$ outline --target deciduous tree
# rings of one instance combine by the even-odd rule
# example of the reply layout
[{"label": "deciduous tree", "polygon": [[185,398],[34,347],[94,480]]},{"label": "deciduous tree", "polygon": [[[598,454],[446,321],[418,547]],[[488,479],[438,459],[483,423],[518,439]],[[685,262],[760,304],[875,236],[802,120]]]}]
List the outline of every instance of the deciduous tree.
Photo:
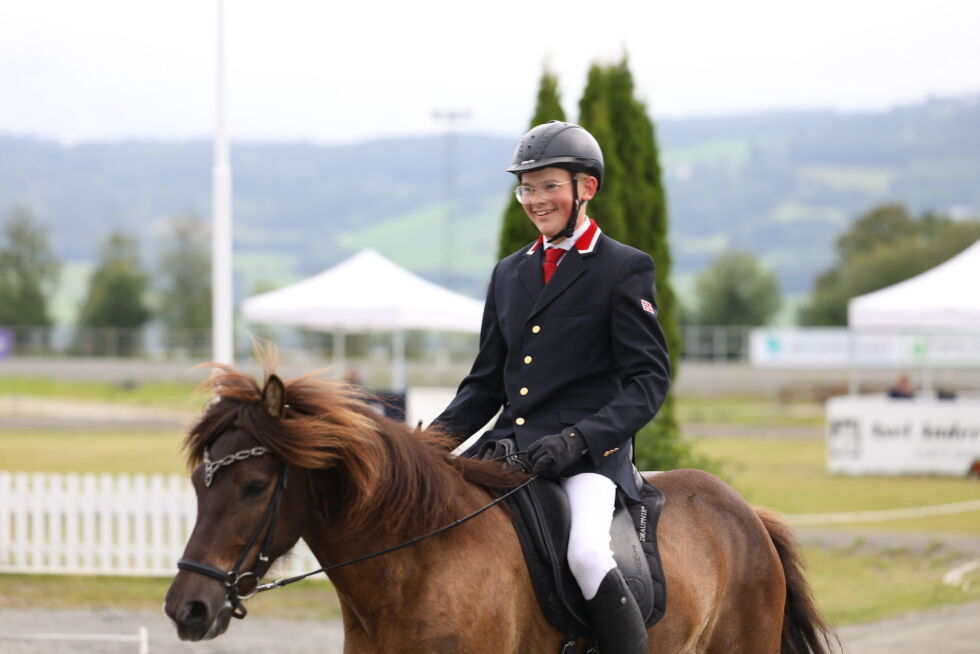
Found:
[{"label": "deciduous tree", "polygon": [[109,235],[102,247],[99,262],[89,282],[88,293],[80,312],[79,324],[84,327],[118,329],[113,339],[95,339],[90,350],[95,353],[128,355],[134,353],[138,340],[135,331],[148,321],[150,314],[145,298],[149,280],[140,264],[137,241],[133,236],[117,231]]},{"label": "deciduous tree", "polygon": [[[49,299],[55,289],[60,272],[60,262],[50,245],[46,229],[39,223],[31,211],[22,206],[16,206],[10,211],[4,224],[0,246],[0,325],[11,326],[42,327],[52,324],[48,308]],[[26,334],[18,332],[18,339],[26,338]]]},{"label": "deciduous tree", "polygon": [[774,273],[762,267],[756,257],[750,253],[732,250],[719,255],[708,268],[699,275],[696,282],[699,304],[695,321],[701,325],[738,326],[759,326],[767,324],[777,313],[781,304],[781,297],[778,280]]},{"label": "deciduous tree", "polygon": [[860,217],[838,239],[838,257],[834,264],[817,278],[809,299],[800,309],[799,322],[804,325],[819,326],[843,326],[847,324],[847,306],[850,299],[906,280],[934,267],[958,254],[980,238],[980,220],[955,221],[936,213],[926,213],[914,220],[902,205],[884,205],[873,209]]},{"label": "deciduous tree", "polygon": [[167,232],[160,257],[158,281],[160,291],[158,317],[166,328],[168,341],[172,345],[182,345],[198,351],[210,342],[207,330],[211,325],[212,316],[211,267],[210,239],[208,226],[194,213],[186,213],[172,218],[167,224]]}]

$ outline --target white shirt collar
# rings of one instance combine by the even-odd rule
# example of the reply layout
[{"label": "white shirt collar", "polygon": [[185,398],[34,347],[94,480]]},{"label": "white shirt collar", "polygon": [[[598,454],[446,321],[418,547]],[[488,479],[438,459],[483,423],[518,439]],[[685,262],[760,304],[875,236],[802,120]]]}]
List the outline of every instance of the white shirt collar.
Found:
[{"label": "white shirt collar", "polygon": [[566,250],[566,252],[572,249],[577,241],[588,228],[591,223],[591,219],[586,216],[581,226],[576,229],[571,237],[565,239],[559,243],[555,244],[551,244],[544,240],[544,249],[554,248],[558,248]]}]

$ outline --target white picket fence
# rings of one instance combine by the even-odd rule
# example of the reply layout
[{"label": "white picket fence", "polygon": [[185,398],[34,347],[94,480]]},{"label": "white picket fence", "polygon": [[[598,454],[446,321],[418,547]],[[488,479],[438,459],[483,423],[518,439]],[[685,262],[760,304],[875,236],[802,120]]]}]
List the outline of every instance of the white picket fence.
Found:
[{"label": "white picket fence", "polygon": [[[196,517],[195,494],[188,479],[177,475],[21,473],[0,472],[0,573],[44,573],[100,575],[173,576]],[[319,564],[302,541],[272,574],[291,575],[318,568]]]}]

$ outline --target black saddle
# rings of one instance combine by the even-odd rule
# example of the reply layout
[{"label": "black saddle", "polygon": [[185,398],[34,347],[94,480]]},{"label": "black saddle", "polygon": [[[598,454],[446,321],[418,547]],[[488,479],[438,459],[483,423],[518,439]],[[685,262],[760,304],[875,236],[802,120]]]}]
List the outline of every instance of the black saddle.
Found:
[{"label": "black saddle", "polygon": [[[538,601],[544,614],[550,623],[570,640],[592,636],[585,601],[567,563],[567,547],[570,530],[570,514],[567,496],[556,482],[539,478],[508,499],[516,532],[519,538]],[[664,503],[663,493],[637,473],[635,477],[641,500],[636,502],[619,493],[610,532],[614,557],[639,606],[647,627],[651,627],[663,617],[666,607],[666,584],[656,538],[658,519]],[[517,462],[513,446],[505,441],[494,442],[492,458],[505,457],[511,465]]]}]

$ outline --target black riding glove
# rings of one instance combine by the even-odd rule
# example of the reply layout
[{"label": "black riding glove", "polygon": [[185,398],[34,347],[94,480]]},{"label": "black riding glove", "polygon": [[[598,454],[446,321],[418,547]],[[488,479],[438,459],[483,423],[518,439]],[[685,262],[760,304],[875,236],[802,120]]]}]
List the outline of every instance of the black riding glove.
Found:
[{"label": "black riding glove", "polygon": [[545,435],[530,445],[527,450],[527,457],[531,467],[532,473],[551,478],[556,478],[565,470],[573,464],[587,452],[587,446],[581,436],[572,427],[568,427],[559,434]]}]

